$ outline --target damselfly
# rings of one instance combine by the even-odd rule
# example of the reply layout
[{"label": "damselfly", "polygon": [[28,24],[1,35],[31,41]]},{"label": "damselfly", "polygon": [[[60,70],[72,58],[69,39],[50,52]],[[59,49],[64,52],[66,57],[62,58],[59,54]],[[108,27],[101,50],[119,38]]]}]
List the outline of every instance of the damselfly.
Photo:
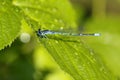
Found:
[{"label": "damselfly", "polygon": [[81,34],[75,33],[71,33],[63,32],[59,32],[48,30],[44,30],[38,29],[38,31],[36,31],[37,35],[41,38],[47,38],[47,35],[52,35],[56,34],[68,36],[100,36],[100,33],[95,33],[87,34],[79,33]]}]

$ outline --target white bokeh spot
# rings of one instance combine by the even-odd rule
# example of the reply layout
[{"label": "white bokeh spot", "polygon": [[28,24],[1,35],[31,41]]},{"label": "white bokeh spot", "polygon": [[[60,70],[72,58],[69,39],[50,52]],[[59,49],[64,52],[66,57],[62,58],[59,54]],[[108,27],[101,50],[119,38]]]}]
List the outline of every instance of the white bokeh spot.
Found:
[{"label": "white bokeh spot", "polygon": [[21,34],[20,37],[21,42],[26,43],[28,43],[30,40],[30,34],[24,32],[24,33]]}]

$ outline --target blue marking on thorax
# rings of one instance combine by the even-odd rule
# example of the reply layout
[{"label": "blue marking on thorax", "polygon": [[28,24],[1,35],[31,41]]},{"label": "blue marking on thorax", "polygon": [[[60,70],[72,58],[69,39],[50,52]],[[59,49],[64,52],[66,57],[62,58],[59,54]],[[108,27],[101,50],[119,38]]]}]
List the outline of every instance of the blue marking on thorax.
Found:
[{"label": "blue marking on thorax", "polygon": [[44,34],[53,34],[55,33],[49,30],[42,30],[44,31],[40,31]]}]

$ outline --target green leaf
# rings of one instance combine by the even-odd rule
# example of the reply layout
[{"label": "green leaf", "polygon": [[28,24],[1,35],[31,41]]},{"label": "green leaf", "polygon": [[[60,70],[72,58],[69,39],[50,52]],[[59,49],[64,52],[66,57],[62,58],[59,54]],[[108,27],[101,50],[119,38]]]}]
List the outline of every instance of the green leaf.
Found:
[{"label": "green leaf", "polygon": [[[75,12],[70,5],[70,3],[66,0],[36,0],[38,1],[30,0],[15,0],[13,1],[14,5],[21,7],[22,11],[23,10],[25,14],[26,15],[31,19],[37,22],[38,22],[39,26],[40,24],[42,28],[45,28],[57,30],[64,28],[76,27],[77,26],[76,23],[76,19],[75,15],[76,16]],[[41,27],[37,27],[37,29],[39,28]]]},{"label": "green leaf", "polygon": [[10,45],[18,35],[18,34],[20,31],[21,21],[20,23],[21,19],[20,12],[19,8],[16,7],[10,4],[12,3],[11,0],[0,0],[0,50],[7,46],[8,45]]},{"label": "green leaf", "polygon": [[[49,35],[48,38],[44,39],[40,39],[40,42],[45,45],[45,46],[48,51],[59,65],[63,70],[67,72],[73,76],[75,80],[114,80],[114,78],[111,74],[105,67],[103,63],[99,59],[90,49],[86,48],[83,43],[79,40],[75,41],[74,37],[64,38],[67,36],[53,35],[54,36]],[[14,0],[13,4],[21,8],[25,14],[25,19],[28,24],[32,24],[32,28],[36,30],[39,28],[40,28],[39,25],[43,25],[41,27],[45,28],[55,30],[59,30],[60,28],[69,29],[69,27],[76,28],[76,18],[75,13],[70,4],[68,0],[40,0],[36,1],[32,0]]]},{"label": "green leaf", "polygon": [[87,48],[86,48],[82,42],[74,42],[59,40],[45,39],[41,39],[42,43],[44,43],[44,44],[48,51],[52,56],[55,60],[60,66],[63,70],[67,72],[74,77],[75,80],[115,80],[115,79],[111,74],[108,70],[107,72],[107,70],[103,64],[95,54]]}]

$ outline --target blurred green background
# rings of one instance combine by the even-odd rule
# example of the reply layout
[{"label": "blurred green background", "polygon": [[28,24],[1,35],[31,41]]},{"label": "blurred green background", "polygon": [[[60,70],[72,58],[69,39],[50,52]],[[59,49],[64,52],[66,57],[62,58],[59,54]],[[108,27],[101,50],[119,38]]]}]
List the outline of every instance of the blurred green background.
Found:
[{"label": "blurred green background", "polygon": [[[120,28],[119,30],[120,24],[120,0],[70,0],[71,4],[76,11],[78,18],[79,31],[85,32],[88,33],[97,32],[101,33],[101,36],[99,37],[88,37],[82,38],[83,41],[92,49],[93,49],[96,54],[98,54],[105,64],[108,69],[119,79],[120,77],[120,48]],[[40,45],[38,45],[39,42],[35,36],[34,32],[33,31],[27,24],[23,22],[24,26],[22,26],[22,31],[19,37],[14,41],[10,47],[6,47],[4,50],[0,51],[0,80],[73,80],[71,76],[61,70],[54,60],[52,58],[45,48],[44,48],[42,44]]]}]

